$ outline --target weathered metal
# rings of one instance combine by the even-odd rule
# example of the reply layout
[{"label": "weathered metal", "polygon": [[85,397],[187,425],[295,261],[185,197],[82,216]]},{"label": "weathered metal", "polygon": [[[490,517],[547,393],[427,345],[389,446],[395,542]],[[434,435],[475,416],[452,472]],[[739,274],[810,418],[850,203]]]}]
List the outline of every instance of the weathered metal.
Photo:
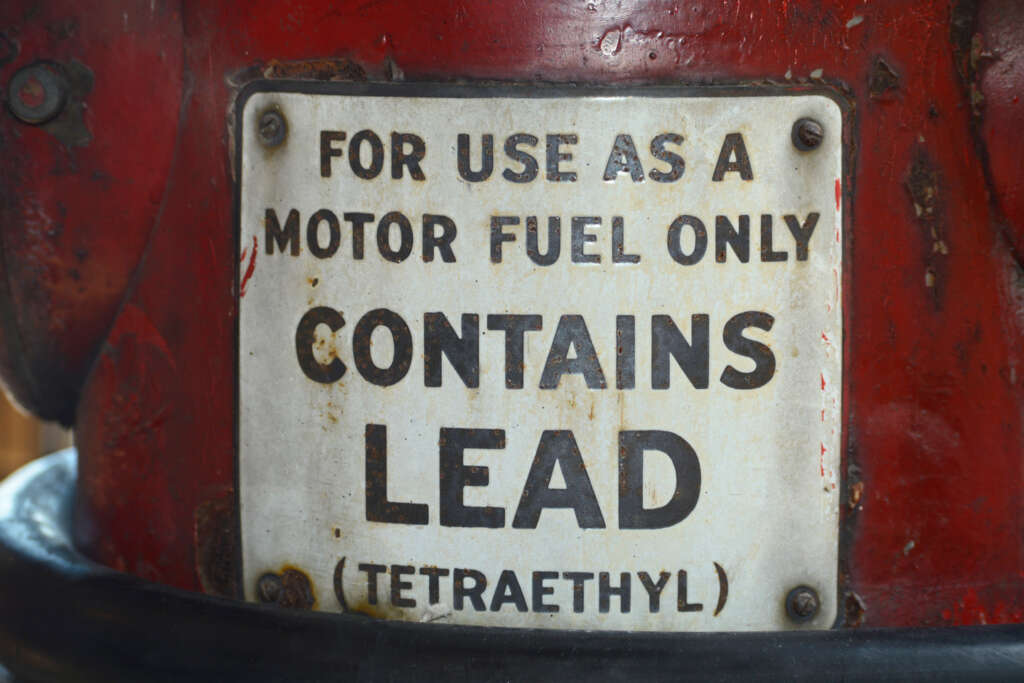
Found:
[{"label": "weathered metal", "polygon": [[793,126],[791,135],[794,146],[803,151],[808,151],[817,148],[821,143],[824,138],[825,132],[824,128],[821,123],[813,119],[807,118],[800,118]]},{"label": "weathered metal", "polygon": [[[243,589],[254,600],[263,573],[291,563],[309,574],[320,610],[346,609],[330,588],[338,576],[349,607],[412,621],[543,628],[736,631],[793,628],[781,604],[793,584],[816,585],[821,604],[800,627],[830,628],[839,611],[837,572],[842,368],[842,241],[844,217],[835,195],[843,170],[844,97],[826,88],[534,88],[511,86],[285,84],[262,80],[237,101],[240,275],[238,472]],[[794,150],[789,134],[797,121],[825,121],[832,134],[813,154]],[[268,148],[264,132],[269,113],[291,124],[287,142]],[[349,570],[334,572],[341,556]]]},{"label": "weathered metal", "polygon": [[1024,621],[1024,522],[1020,498],[1024,436],[1022,240],[1024,221],[1019,154],[1022,12],[1014,2],[862,3],[851,0],[665,4],[496,4],[389,2],[347,7],[309,0],[288,6],[265,1],[240,5],[110,2],[86,9],[69,2],[0,5],[0,80],[6,84],[18,69],[41,60],[88,69],[94,85],[79,91],[81,126],[75,124],[70,105],[50,123],[32,127],[9,115],[0,116],[0,264],[0,371],[19,401],[43,415],[75,424],[81,464],[74,530],[80,549],[108,566],[173,586],[214,592],[238,590],[204,563],[224,561],[205,536],[218,524],[200,524],[211,501],[234,501],[235,322],[239,281],[232,223],[231,108],[240,87],[254,78],[646,84],[826,83],[846,93],[856,106],[846,196],[836,195],[852,219],[844,247],[846,300],[841,581],[847,626],[914,626]]}]

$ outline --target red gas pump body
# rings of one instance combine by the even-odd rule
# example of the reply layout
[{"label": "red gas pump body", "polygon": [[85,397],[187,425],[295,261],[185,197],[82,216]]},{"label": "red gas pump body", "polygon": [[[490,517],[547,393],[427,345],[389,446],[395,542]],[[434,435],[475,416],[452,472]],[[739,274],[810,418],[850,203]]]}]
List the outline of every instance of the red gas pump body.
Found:
[{"label": "red gas pump body", "polygon": [[233,210],[233,103],[243,85],[255,79],[626,84],[827,84],[843,92],[853,106],[850,170],[840,200],[851,217],[846,235],[841,581],[846,627],[987,624],[1024,621],[1024,343],[1024,181],[1016,135],[1024,121],[1018,94],[1024,79],[1024,9],[1009,1],[864,3],[855,0],[619,3],[326,2],[254,3],[105,2],[88,9],[72,2],[15,2],[0,6],[0,82],[37,61],[53,62],[68,75],[68,101],[58,118],[38,126],[0,115],[0,270],[0,368],[10,390],[30,410],[73,426],[81,460],[73,527],[78,548],[104,565],[171,586],[237,597],[235,450],[239,269]]}]

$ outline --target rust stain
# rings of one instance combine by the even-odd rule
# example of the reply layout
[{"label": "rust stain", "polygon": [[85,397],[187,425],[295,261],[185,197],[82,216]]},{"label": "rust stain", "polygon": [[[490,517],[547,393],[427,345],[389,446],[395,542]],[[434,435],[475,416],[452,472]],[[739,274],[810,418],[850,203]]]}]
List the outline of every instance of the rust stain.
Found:
[{"label": "rust stain", "polygon": [[345,58],[325,58],[308,60],[283,62],[278,60],[269,60],[263,70],[263,77],[273,79],[291,79],[333,81],[366,81],[367,77],[365,70],[359,65]]},{"label": "rust stain", "polygon": [[864,484],[861,480],[852,484],[850,490],[849,505],[850,509],[855,509],[860,503],[863,496]]},{"label": "rust stain", "polygon": [[923,149],[919,149],[915,154],[905,180],[905,186],[910,197],[916,219],[922,228],[922,234],[924,249],[924,280],[926,289],[931,290],[936,309],[940,306],[943,290],[943,280],[940,276],[944,274],[946,265],[944,257],[949,254],[949,247],[946,241],[940,191],[940,179],[935,166]]},{"label": "rust stain", "polygon": [[219,496],[203,503],[196,508],[194,522],[195,570],[204,593],[231,598],[240,597],[237,583],[238,569],[236,561],[237,555],[237,535],[235,531],[234,491],[227,491]]},{"label": "rust stain", "polygon": [[877,99],[883,98],[886,94],[899,88],[899,74],[881,57],[876,57],[870,73],[868,86],[870,98]]},{"label": "rust stain", "polygon": [[860,626],[863,622],[866,610],[866,608],[860,596],[853,592],[848,592],[845,597],[844,601],[845,623],[844,625],[849,628],[855,628]]}]

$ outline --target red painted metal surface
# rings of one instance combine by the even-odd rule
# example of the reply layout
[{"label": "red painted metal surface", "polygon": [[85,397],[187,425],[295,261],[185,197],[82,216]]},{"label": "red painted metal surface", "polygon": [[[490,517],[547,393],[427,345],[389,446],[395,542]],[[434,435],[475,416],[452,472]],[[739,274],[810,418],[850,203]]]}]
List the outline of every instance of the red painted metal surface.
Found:
[{"label": "red painted metal surface", "polygon": [[236,251],[232,226],[231,104],[239,86],[254,77],[646,83],[800,82],[818,78],[845,91],[854,105],[853,172],[843,181],[848,212],[846,274],[843,586],[848,627],[991,623],[1024,620],[1024,391],[1024,272],[1021,261],[1024,219],[1020,133],[1024,13],[1012,3],[865,3],[853,0],[650,3],[516,3],[331,2],[167,3],[106,2],[87,11],[72,4],[14,2],[0,7],[0,28],[15,49],[0,71],[4,84],[17,68],[36,60],[77,61],[91,69],[95,86],[84,98],[89,144],[69,148],[50,131],[0,116],[0,231],[4,290],[0,291],[0,369],[17,397],[45,414],[74,420],[82,463],[75,532],[80,546],[102,563],[178,587],[233,592]]}]

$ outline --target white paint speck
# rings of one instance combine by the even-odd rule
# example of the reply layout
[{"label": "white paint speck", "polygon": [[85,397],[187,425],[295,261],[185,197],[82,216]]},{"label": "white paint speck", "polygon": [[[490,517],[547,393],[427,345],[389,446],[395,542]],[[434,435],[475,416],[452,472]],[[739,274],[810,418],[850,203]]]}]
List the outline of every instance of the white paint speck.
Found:
[{"label": "white paint speck", "polygon": [[850,29],[862,23],[865,18],[861,15],[856,15],[849,20],[846,24],[846,28]]},{"label": "white paint speck", "polygon": [[820,79],[823,75],[823,68],[818,68],[810,72],[810,77],[813,79]]},{"label": "white paint speck", "polygon": [[903,548],[903,554],[906,556],[915,546],[915,541],[910,539]]}]

